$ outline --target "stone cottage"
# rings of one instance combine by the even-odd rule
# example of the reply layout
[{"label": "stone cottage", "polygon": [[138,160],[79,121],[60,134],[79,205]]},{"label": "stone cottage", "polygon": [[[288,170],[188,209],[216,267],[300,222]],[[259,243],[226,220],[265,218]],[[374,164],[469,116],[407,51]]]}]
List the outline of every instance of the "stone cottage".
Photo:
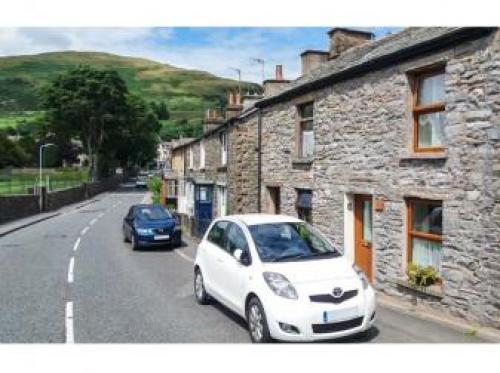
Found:
[{"label": "stone cottage", "polygon": [[[364,270],[376,288],[388,294],[407,298],[483,323],[500,327],[500,36],[497,28],[410,28],[378,40],[367,32],[336,28],[329,32],[330,46],[328,51],[307,51],[301,54],[303,75],[296,80],[282,85],[274,94],[257,102],[254,109],[257,120],[259,209],[264,212],[297,215],[314,224],[345,252],[346,256]],[[435,267],[441,279],[436,286],[424,290],[409,284],[405,273],[409,263]],[[244,173],[242,160],[239,174]]]}]

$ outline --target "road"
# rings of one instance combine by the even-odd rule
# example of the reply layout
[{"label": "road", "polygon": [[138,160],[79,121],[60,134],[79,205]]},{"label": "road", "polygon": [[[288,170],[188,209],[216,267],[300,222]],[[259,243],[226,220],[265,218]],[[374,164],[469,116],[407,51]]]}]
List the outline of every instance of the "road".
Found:
[{"label": "road", "polygon": [[[132,251],[130,245],[122,241],[121,222],[130,205],[141,202],[145,193],[125,187],[117,191],[100,195],[96,201],[79,209],[71,208],[56,217],[22,229],[0,238],[0,342],[75,343],[224,342],[250,342],[243,320],[216,303],[208,306],[197,306],[192,293],[192,259],[195,254],[195,246],[189,239],[185,246],[177,250],[161,249]],[[365,336],[343,339],[338,342],[478,342],[478,339],[440,325],[379,307],[375,326]]]}]

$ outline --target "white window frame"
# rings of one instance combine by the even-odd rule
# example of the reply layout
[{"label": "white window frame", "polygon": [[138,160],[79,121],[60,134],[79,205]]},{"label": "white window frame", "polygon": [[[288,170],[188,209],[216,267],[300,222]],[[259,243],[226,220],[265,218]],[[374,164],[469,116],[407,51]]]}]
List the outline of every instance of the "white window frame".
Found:
[{"label": "white window frame", "polygon": [[221,162],[222,166],[226,166],[227,164],[227,132],[221,132],[220,137],[221,157]]},{"label": "white window frame", "polygon": [[227,192],[227,188],[226,186],[218,185],[217,188],[217,195],[218,203],[217,201],[218,209],[218,215],[219,217],[226,216],[227,214],[227,197],[228,199]]}]

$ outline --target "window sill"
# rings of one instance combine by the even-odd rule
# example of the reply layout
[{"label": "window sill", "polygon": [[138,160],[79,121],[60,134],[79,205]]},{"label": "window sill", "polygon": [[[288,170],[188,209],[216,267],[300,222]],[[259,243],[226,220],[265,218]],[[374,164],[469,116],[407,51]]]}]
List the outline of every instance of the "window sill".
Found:
[{"label": "window sill", "polygon": [[407,280],[402,278],[397,278],[399,279],[395,279],[395,283],[399,286],[411,290],[416,293],[429,296],[438,299],[443,299],[444,295],[441,284],[437,284],[426,287],[410,284]]},{"label": "window sill", "polygon": [[292,159],[292,165],[304,165],[309,166],[307,165],[312,165],[313,161],[313,157],[296,157]]},{"label": "window sill", "polygon": [[430,160],[428,161],[437,160],[446,160],[448,155],[444,152],[437,152],[433,153],[423,152],[421,153],[410,153],[401,155],[399,159],[401,161],[423,160]]}]

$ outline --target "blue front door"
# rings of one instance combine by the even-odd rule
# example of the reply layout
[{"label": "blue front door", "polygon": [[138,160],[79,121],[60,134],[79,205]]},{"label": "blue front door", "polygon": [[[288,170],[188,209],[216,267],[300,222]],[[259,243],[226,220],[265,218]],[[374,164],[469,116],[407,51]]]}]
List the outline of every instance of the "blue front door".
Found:
[{"label": "blue front door", "polygon": [[202,236],[210,224],[212,220],[212,209],[213,185],[195,185],[195,214],[196,232],[198,236]]}]

